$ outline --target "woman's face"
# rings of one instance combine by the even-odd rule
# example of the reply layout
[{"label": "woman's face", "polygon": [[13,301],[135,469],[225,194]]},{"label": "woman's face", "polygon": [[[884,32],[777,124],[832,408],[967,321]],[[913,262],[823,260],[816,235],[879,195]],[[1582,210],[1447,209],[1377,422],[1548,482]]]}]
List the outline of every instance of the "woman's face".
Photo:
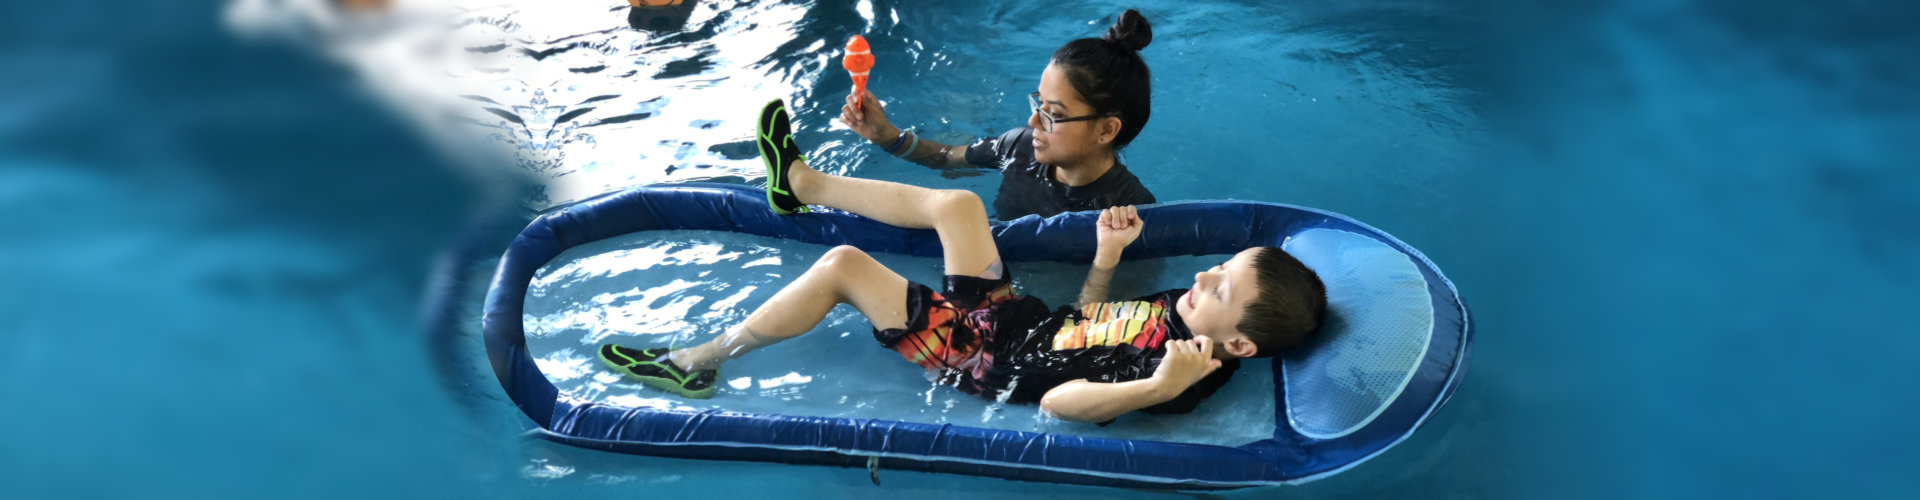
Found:
[{"label": "woman's face", "polygon": [[1065,71],[1051,62],[1043,72],[1038,89],[1040,112],[1030,113],[1028,125],[1034,129],[1035,160],[1048,165],[1072,165],[1109,152],[1111,141],[1117,133],[1120,123],[1119,118],[1107,117],[1091,120],[1056,122],[1049,133],[1047,118],[1042,116],[1042,111],[1058,119],[1083,117],[1097,114],[1094,110],[1070,84]]}]

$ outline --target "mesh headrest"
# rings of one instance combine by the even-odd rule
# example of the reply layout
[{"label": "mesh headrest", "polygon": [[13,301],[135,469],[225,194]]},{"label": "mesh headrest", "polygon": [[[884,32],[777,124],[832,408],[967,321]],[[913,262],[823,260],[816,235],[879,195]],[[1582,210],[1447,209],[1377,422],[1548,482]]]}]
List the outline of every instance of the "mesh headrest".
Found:
[{"label": "mesh headrest", "polygon": [[1424,357],[1434,326],[1432,299],[1424,276],[1409,256],[1380,241],[1355,233],[1331,229],[1310,229],[1290,237],[1281,247],[1319,275],[1327,292],[1327,309],[1319,328],[1309,342],[1282,356],[1288,423],[1301,435],[1321,439],[1339,438],[1367,425],[1401,393]]}]

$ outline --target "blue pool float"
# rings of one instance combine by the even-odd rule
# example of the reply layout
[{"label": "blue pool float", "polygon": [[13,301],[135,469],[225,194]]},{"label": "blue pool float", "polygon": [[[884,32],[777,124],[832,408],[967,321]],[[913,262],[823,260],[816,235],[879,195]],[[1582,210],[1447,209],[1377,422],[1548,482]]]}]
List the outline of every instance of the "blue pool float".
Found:
[{"label": "blue pool float", "polygon": [[[1275,431],[1272,437],[1236,447],[1078,436],[896,421],[619,407],[563,395],[540,371],[526,345],[523,318],[524,295],[535,271],[568,248],[615,236],[647,230],[719,230],[923,257],[941,255],[934,231],[901,229],[832,209],[797,217],[771,214],[761,190],[739,185],[679,184],[635,188],[578,203],[536,218],[518,235],[501,258],[484,306],[483,330],[490,363],[507,394],[549,440],[592,449],[659,456],[862,466],[967,474],[1026,480],[1163,489],[1221,489],[1299,483],[1335,474],[1379,454],[1408,437],[1446,402],[1461,379],[1471,344],[1470,315],[1450,281],[1418,251],[1376,229],[1335,213],[1274,203],[1231,201],[1170,203],[1140,210],[1146,230],[1125,254],[1130,259],[1193,255],[1228,255],[1254,245],[1281,246],[1318,273],[1328,291],[1328,313],[1313,342],[1274,361]],[[1091,262],[1096,211],[1032,217],[994,224],[994,238],[1008,261]]]}]

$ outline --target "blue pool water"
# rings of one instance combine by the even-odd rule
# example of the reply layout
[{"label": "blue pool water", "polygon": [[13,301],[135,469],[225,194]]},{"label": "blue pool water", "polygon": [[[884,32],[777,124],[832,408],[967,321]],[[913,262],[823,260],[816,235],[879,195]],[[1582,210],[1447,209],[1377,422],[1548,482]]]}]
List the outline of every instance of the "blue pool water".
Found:
[{"label": "blue pool water", "polygon": [[[742,116],[768,96],[792,98],[813,154],[838,173],[989,191],[994,175],[955,178],[883,158],[826,119],[845,82],[805,39],[835,40],[871,24],[882,64],[875,87],[925,91],[919,99],[895,98],[894,116],[958,138],[1011,127],[1048,51],[1067,37],[1095,34],[1122,4],[1095,2],[1000,3],[726,2],[692,18],[699,28],[670,41],[608,31],[609,48],[515,63],[537,75],[457,81],[521,121],[475,107],[482,144],[527,154],[491,165],[452,159],[359,68],[303,43],[244,41],[223,20],[224,2],[11,2],[0,7],[0,277],[0,424],[11,430],[0,453],[9,498],[698,495],[1119,497],[1145,493],[884,470],[878,489],[859,470],[618,456],[517,438],[524,421],[499,392],[471,334],[490,259],[524,220],[509,214],[636,182],[699,179],[753,181],[756,162],[740,150]],[[1147,10],[1158,35],[1145,54],[1156,71],[1156,115],[1126,159],[1162,199],[1239,198],[1311,205],[1353,215],[1420,248],[1446,271],[1476,310],[1478,336],[1469,373],[1450,404],[1405,443],[1349,472],[1294,488],[1225,492],[1222,497],[1912,496],[1919,394],[1905,384],[1920,348],[1910,311],[1919,300],[1917,131],[1914,7],[1632,2],[1576,8],[1478,8],[1439,2],[1195,2]],[[655,41],[671,60],[629,79],[568,70],[582,58],[635,63]],[[619,30],[621,2],[605,2],[602,19],[570,14],[561,21]],[[558,121],[606,87],[616,95],[584,115],[571,131]],[[533,188],[502,187],[482,172],[522,168]],[[540,50],[572,43],[557,34],[506,42]],[[773,42],[730,35],[774,29]]]}]

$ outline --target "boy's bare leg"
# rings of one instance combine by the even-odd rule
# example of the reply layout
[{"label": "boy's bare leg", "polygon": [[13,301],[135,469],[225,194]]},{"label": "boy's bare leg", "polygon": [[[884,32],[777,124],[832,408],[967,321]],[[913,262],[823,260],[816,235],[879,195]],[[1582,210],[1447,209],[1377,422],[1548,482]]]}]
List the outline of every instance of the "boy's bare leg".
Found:
[{"label": "boy's bare leg", "polygon": [[[775,101],[764,107],[758,131],[763,160],[769,162],[769,203],[777,213],[804,212],[804,206],[788,206],[793,203],[830,206],[898,227],[935,230],[941,240],[947,274],[979,276],[1000,259],[990,233],[984,206],[976,195],[964,190],[935,190],[895,183],[827,175],[812,169],[801,158],[791,138],[791,128],[782,103]],[[854,304],[876,329],[906,328],[906,280],[854,247],[844,246],[832,249],[810,269],[753,312],[743,324],[700,346],[672,351],[670,358],[678,368],[696,370],[711,368],[751,350],[810,332],[837,303]],[[780,166],[780,158],[794,158]]]},{"label": "boy's bare leg", "polygon": [[756,144],[768,173],[767,195],[770,210],[782,214],[805,213],[807,204],[823,205],[847,211],[898,227],[935,230],[941,240],[947,275],[982,276],[1000,259],[989,231],[986,212],[978,196],[963,190],[934,190],[894,183],[827,175],[812,169],[793,140],[791,119],[782,101],[774,100],[764,106],[756,126]]},{"label": "boy's bare leg", "polygon": [[906,328],[906,298],[907,280],[854,247],[842,246],[831,249],[808,270],[754,311],[744,322],[711,341],[695,347],[675,350],[671,353],[672,363],[685,370],[709,369],[754,349],[789,339],[810,331],[837,305],[843,303],[852,305],[878,329]]},{"label": "boy's bare leg", "polygon": [[976,194],[963,190],[937,190],[890,182],[830,175],[816,171],[804,162],[796,160],[791,165],[788,172],[796,195],[803,203],[826,206],[850,212],[898,227],[935,230],[942,243],[946,275],[979,276],[1000,258],[992,238],[984,205]]}]

